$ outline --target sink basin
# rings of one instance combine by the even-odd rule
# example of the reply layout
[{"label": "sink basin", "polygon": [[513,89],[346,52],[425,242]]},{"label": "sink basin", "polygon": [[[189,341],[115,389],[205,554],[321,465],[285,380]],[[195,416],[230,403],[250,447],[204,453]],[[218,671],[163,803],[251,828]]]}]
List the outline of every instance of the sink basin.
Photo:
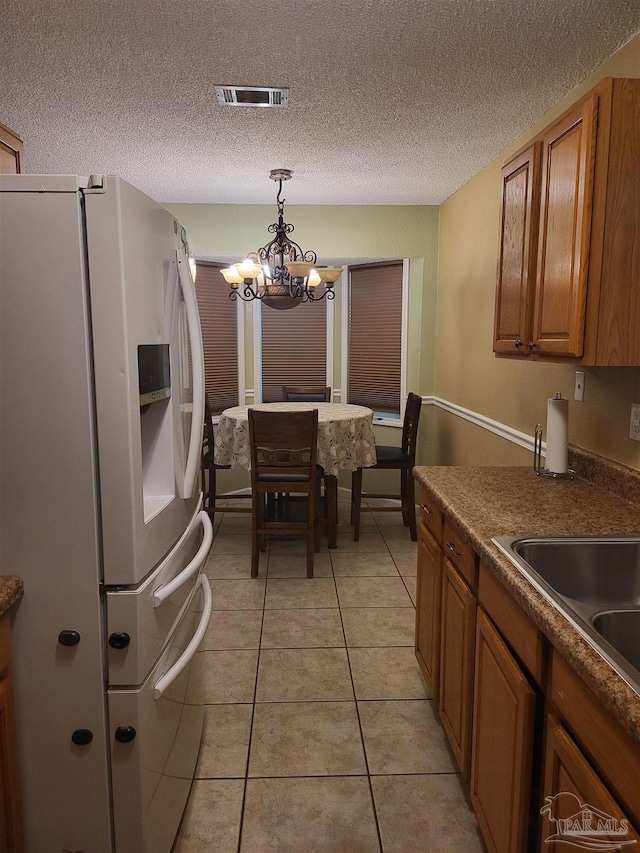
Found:
[{"label": "sink basin", "polygon": [[621,602],[640,606],[640,539],[626,540],[582,539],[521,539],[513,543],[513,550],[527,563],[555,590],[561,595],[581,601],[602,603]]},{"label": "sink basin", "polygon": [[592,622],[594,629],[627,660],[638,670],[640,670],[640,610],[633,610],[623,611],[618,610],[602,612],[593,617]]},{"label": "sink basin", "polygon": [[569,621],[603,658],[640,694],[640,537],[597,538],[587,537],[495,537],[493,541],[521,572]]}]

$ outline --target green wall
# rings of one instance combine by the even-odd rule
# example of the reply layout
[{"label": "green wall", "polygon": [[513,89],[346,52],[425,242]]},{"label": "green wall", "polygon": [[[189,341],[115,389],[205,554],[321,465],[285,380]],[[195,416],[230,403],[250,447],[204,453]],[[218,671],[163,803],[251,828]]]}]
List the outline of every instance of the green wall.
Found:
[{"label": "green wall", "polygon": [[[293,237],[305,251],[311,249],[317,253],[319,263],[335,263],[410,258],[409,277],[408,348],[407,389],[423,395],[434,394],[434,378],[437,280],[438,208],[433,206],[300,206],[286,204],[285,219],[295,225]],[[271,236],[266,229],[277,217],[276,205],[235,205],[167,204],[168,208],[186,229],[190,245],[199,259],[240,260],[248,253],[267,243]],[[334,390],[340,390],[340,361],[343,345],[341,334],[341,288],[339,282],[336,288],[334,327]],[[252,327],[252,309],[249,304],[245,308],[245,387],[254,389]],[[247,477],[233,472],[220,472],[220,490],[233,490],[247,485]],[[383,472],[371,472],[367,477],[366,488],[380,490],[396,487]],[[400,430],[375,426],[378,443],[400,444]],[[428,406],[421,416],[426,423],[431,415]],[[349,477],[341,477],[341,486],[349,486]],[[292,319],[305,307],[301,306],[292,311]],[[221,287],[228,288],[221,277]]]}]

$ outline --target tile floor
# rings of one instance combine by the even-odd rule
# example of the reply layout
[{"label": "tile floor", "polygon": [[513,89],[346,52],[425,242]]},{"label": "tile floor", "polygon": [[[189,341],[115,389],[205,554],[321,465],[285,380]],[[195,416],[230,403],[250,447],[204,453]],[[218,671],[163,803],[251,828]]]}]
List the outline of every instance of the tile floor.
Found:
[{"label": "tile floor", "polygon": [[338,548],[316,554],[313,580],[305,578],[304,539],[274,539],[261,559],[259,579],[250,579],[250,515],[216,514],[216,536],[205,568],[213,591],[214,610],[201,654],[206,676],[204,733],[196,775],[173,853],[268,853],[312,853],[367,853],[381,850],[385,853],[472,853],[483,850],[478,829],[413,652],[416,548],[397,513],[363,513],[360,542],[354,544],[348,518],[349,502],[340,499]]}]

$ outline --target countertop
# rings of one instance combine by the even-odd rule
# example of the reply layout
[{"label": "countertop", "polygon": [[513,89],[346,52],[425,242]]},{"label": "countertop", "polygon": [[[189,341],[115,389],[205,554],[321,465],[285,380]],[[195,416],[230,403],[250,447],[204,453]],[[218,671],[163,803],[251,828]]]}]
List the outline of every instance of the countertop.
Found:
[{"label": "countertop", "polygon": [[631,535],[640,536],[640,506],[584,479],[567,480],[538,477],[531,467],[429,467],[419,466],[414,469],[415,480],[466,535],[473,548],[483,562],[487,563],[533,621],[627,731],[640,743],[640,697],[582,637],[575,629],[527,580],[490,540],[493,536],[508,535],[564,536]]},{"label": "countertop", "polygon": [[11,606],[23,596],[24,588],[22,579],[16,576],[0,576],[0,616],[4,614]]}]

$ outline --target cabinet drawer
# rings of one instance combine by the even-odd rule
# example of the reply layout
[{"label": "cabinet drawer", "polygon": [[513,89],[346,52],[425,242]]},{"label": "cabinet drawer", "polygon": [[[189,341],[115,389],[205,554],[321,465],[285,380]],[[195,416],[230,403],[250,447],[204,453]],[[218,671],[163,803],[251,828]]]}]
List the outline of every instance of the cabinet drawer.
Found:
[{"label": "cabinet drawer", "polygon": [[541,633],[488,567],[481,563],[479,572],[478,591],[479,602],[539,686],[543,686],[545,663],[546,640]]},{"label": "cabinet drawer", "polygon": [[436,503],[423,489],[421,492],[420,515],[421,521],[430,532],[439,544],[442,542],[443,522],[443,516],[442,512]]},{"label": "cabinet drawer", "polygon": [[552,662],[551,685],[551,698],[566,723],[606,782],[635,823],[640,827],[640,788],[638,781],[640,762],[640,746],[611,716],[565,661],[554,651]]},{"label": "cabinet drawer", "polygon": [[447,518],[444,523],[443,540],[443,550],[445,555],[455,566],[474,592],[476,590],[477,579],[476,556],[465,536],[458,531]]}]

